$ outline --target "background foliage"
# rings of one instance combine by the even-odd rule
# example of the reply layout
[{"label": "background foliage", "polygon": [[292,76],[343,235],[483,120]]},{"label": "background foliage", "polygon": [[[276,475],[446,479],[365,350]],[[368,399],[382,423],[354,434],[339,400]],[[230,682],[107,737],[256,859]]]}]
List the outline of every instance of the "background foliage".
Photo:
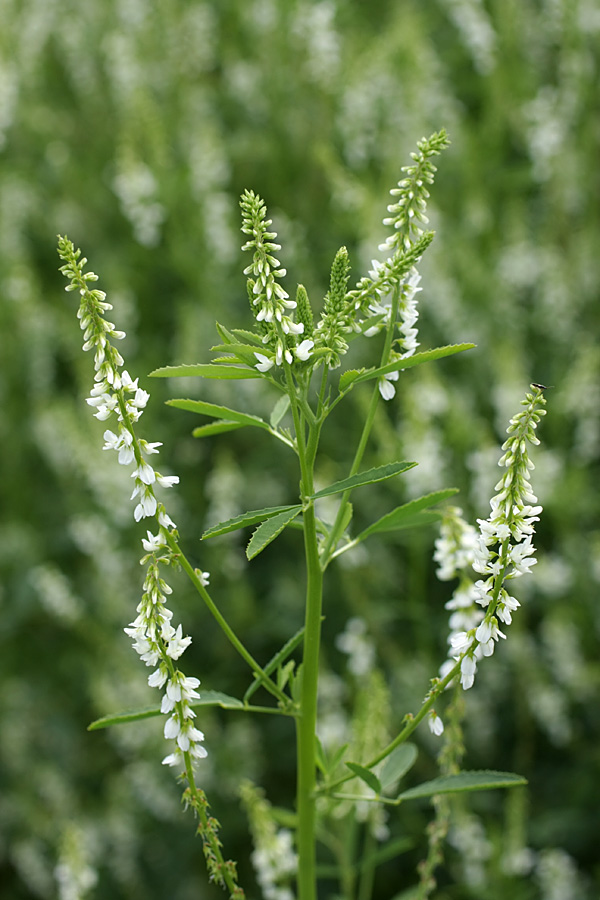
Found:
[{"label": "background foliage", "polygon": [[[477,351],[405,373],[399,395],[380,417],[370,465],[396,457],[421,463],[393,489],[400,496],[456,484],[465,515],[486,516],[502,432],[530,380],[551,384],[533,488],[546,509],[537,540],[542,553],[508,642],[484,667],[467,699],[467,765],[519,771],[531,782],[527,790],[483,796],[458,814],[438,897],[536,898],[565,900],[596,896],[599,812],[592,788],[599,776],[598,656],[600,555],[597,490],[600,417],[598,368],[599,194],[597,89],[600,13],[595,0],[444,0],[359,3],[348,0],[170,0],[96,0],[92,3],[3,0],[0,6],[0,371],[1,506],[0,879],[7,898],[208,898],[201,852],[171,776],[160,767],[162,737],[156,721],[89,735],[85,725],[99,714],[149,702],[143,672],[122,631],[139,599],[139,528],[133,526],[126,479],[99,448],[103,426],[85,413],[92,366],[81,351],[74,307],[56,270],[55,233],[66,233],[85,250],[128,336],[123,350],[130,372],[142,375],[160,364],[204,361],[215,337],[214,320],[242,328],[248,320],[237,199],[246,186],[265,197],[279,235],[290,287],[302,280],[317,306],[326,289],[331,261],[340,244],[348,245],[357,279],[380,243],[387,196],[417,139],[445,126],[454,143],[441,161],[430,213],[437,237],[422,266],[421,346],[473,340]],[[286,534],[257,561],[247,565],[239,537],[200,547],[196,542],[205,525],[247,509],[289,501],[296,479],[284,451],[245,431],[197,443],[189,436],[194,418],[163,406],[169,385],[143,382],[153,395],[143,434],[164,442],[163,463],[182,476],[175,514],[190,552],[212,575],[212,583],[258,659],[265,659],[302,620],[296,536]],[[433,531],[373,546],[337,569],[330,581],[325,628],[330,689],[323,702],[344,723],[344,698],[354,688],[334,640],[350,616],[362,616],[375,640],[397,718],[419,701],[445,652],[447,585],[437,584],[431,560]],[[242,882],[250,880],[247,829],[239,812],[238,783],[242,774],[264,785],[274,803],[287,803],[292,784],[291,726],[211,712],[202,723],[209,750],[204,785],[223,824],[227,852],[241,857]],[[240,695],[248,677],[182,582],[177,601],[194,639],[195,672],[206,687]],[[340,477],[365,399],[356,389],[354,414],[338,417],[330,432],[322,480]],[[383,899],[409,885],[425,845],[417,842],[409,854],[383,868],[375,889]],[[417,835],[432,813],[423,803],[389,825]],[[393,505],[382,489],[362,512],[369,519]],[[239,403],[270,405],[253,384],[239,389]],[[436,744],[420,736],[430,755],[419,775],[431,775]]]}]

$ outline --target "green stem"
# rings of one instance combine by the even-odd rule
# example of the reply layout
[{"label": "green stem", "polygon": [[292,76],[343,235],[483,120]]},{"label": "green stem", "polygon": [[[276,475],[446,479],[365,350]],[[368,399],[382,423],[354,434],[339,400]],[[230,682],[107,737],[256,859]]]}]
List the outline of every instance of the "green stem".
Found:
[{"label": "green stem", "polygon": [[290,704],[289,697],[275,685],[266,673],[238,638],[213,601],[202,582],[185,556],[178,543],[170,533],[165,531],[168,543],[176,556],[178,561],[190,579],[211,613],[230,642],[252,669],[265,688],[286,707]]},{"label": "green stem", "polygon": [[[319,558],[315,522],[314,506],[311,500],[304,513],[305,544],[307,575],[304,648],[302,672],[301,713],[297,720],[297,802],[298,824],[298,886],[299,900],[316,900],[315,849],[316,803],[315,797],[316,779],[316,728],[318,677],[322,600],[322,584],[323,578]],[[308,487],[312,489],[311,478]]]},{"label": "green stem", "polygon": [[230,897],[243,900],[244,893],[237,883],[235,875],[235,869],[232,864],[225,861],[221,851],[221,842],[217,834],[218,823],[207,815],[207,801],[202,791],[196,787],[191,757],[189,751],[184,751],[185,771],[185,776],[188,783],[188,789],[184,796],[196,812],[199,822],[198,832],[202,837],[210,876],[222,886],[229,889]]},{"label": "green stem", "polygon": [[[372,864],[365,864],[361,872],[357,894],[357,900],[370,900],[372,895],[375,871],[375,866]],[[369,859],[375,848],[375,840],[367,822],[363,853],[363,859]]]},{"label": "green stem", "polygon": [[[367,414],[359,442],[352,465],[347,477],[351,477],[358,472],[371,432],[380,397],[379,387],[376,382],[371,398]],[[343,492],[336,517],[328,538],[322,552],[322,566],[324,570],[332,559],[332,554],[341,536],[342,524],[344,520],[351,492],[350,490]],[[399,302],[399,285],[397,285],[393,293],[389,325],[379,367],[386,365],[389,360],[394,334]]]},{"label": "green stem", "polygon": [[316,900],[317,893],[316,882],[316,723],[323,578],[319,557],[314,502],[308,498],[314,491],[314,464],[321,425],[313,417],[309,425],[308,441],[305,435],[305,422],[299,411],[305,404],[299,404],[290,366],[283,364],[290,398],[301,472],[301,496],[303,508],[304,539],[307,577],[300,711],[296,721],[297,763],[297,806],[298,894],[299,900]]},{"label": "green stem", "polygon": [[[371,768],[386,758],[396,747],[405,742],[431,709],[437,699],[460,670],[462,656],[450,671],[429,693],[419,712],[414,716],[409,714],[405,718],[406,724],[393,741],[386,746],[380,753],[368,762],[364,764],[365,768]],[[318,792],[329,794],[348,781],[355,777],[354,773],[349,774],[326,786]]]},{"label": "green stem", "polygon": [[[164,532],[169,546],[176,555],[179,562],[214,617],[229,640],[238,652],[253,670],[265,688],[286,707],[291,703],[288,696],[275,685],[245,647],[217,608],[202,582],[182,551],[176,539],[165,528]],[[123,390],[117,392],[119,406],[124,424],[132,435],[134,452],[138,466],[144,461],[136,434],[127,412],[126,403]]]}]

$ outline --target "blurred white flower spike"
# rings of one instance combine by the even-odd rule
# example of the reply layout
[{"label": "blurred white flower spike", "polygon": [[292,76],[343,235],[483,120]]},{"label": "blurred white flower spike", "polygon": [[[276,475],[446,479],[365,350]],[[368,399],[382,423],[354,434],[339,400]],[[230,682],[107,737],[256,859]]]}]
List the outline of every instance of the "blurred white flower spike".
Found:
[{"label": "blurred white flower spike", "polygon": [[[473,685],[478,661],[493,654],[497,641],[507,637],[499,628],[499,620],[505,626],[511,624],[513,614],[521,603],[507,591],[506,583],[529,572],[536,563],[533,534],[542,509],[531,489],[529,472],[535,468],[528,455],[528,444],[540,444],[535,432],[541,417],[546,413],[542,385],[533,384],[522,405],[526,408],[511,419],[507,432],[509,436],[501,448],[504,452],[498,464],[507,470],[495,487],[497,494],[490,500],[491,512],[487,520],[478,519],[479,533],[474,542],[468,525],[461,522],[459,542],[453,545],[446,536],[437,543],[436,558],[442,567],[437,577],[447,578],[460,573],[461,584],[446,607],[461,613],[453,612],[449,639],[451,660],[460,663],[460,680],[465,691]],[[473,584],[465,575],[464,570],[470,559],[463,552],[459,563],[459,545],[467,535],[473,571],[483,576]],[[441,669],[442,678],[451,671],[454,665],[448,660]],[[455,629],[459,621],[463,628]]]}]

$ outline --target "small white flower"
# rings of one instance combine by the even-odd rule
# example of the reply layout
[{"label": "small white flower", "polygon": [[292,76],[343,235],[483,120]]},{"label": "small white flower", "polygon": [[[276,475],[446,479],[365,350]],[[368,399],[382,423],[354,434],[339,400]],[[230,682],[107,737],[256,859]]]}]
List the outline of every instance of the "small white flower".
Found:
[{"label": "small white flower", "polygon": [[148,442],[143,439],[139,439],[140,447],[144,453],[148,455],[155,454],[159,453],[158,447],[162,446],[162,442]]},{"label": "small white flower", "polygon": [[[140,521],[141,518],[150,517],[155,514],[157,506],[157,501],[150,489],[144,486],[143,494],[138,504],[134,510],[134,517],[135,521]],[[140,492],[136,485],[132,498],[138,493]],[[137,485],[141,484],[139,481]]]},{"label": "small white flower", "polygon": [[159,506],[158,516],[158,520],[160,525],[165,528],[176,528],[176,525],[166,512],[163,507]]},{"label": "small white flower", "polygon": [[265,355],[255,351],[254,355],[259,361],[255,366],[258,370],[262,372],[266,372],[272,368],[274,364],[274,360]]},{"label": "small white flower", "polygon": [[179,735],[181,727],[179,720],[176,714],[171,715],[165,723],[164,730],[164,738],[169,739],[175,738]]},{"label": "small white flower", "polygon": [[433,709],[429,714],[428,722],[430,730],[434,735],[439,736],[443,733],[444,729],[444,725],[442,720]]},{"label": "small white flower", "polygon": [[310,356],[310,352],[314,346],[314,340],[305,339],[296,347],[294,352],[298,360],[304,361],[308,360]]},{"label": "small white flower", "polygon": [[172,487],[174,485],[179,483],[179,476],[164,476],[157,473],[156,476],[156,481],[161,487],[168,488]]},{"label": "small white flower", "polygon": [[132,473],[130,476],[138,479],[146,485],[152,485],[156,479],[156,474],[151,466],[147,462],[143,461]]},{"label": "small white flower", "polygon": [[470,648],[473,642],[472,636],[467,632],[461,631],[451,636],[450,642],[454,656],[459,656]]},{"label": "small white flower", "polygon": [[166,651],[168,656],[174,660],[178,659],[192,642],[192,638],[188,636],[184,637],[182,635],[182,625],[180,624],[177,629],[174,637],[168,642],[168,646]]},{"label": "small white flower", "polygon": [[154,687],[162,688],[167,680],[168,676],[166,669],[167,668],[162,665],[148,677],[148,682],[149,686]]},{"label": "small white flower", "polygon": [[395,395],[396,391],[395,387],[391,382],[397,381],[399,377],[399,371],[395,371],[386,374],[381,378],[379,380],[378,385],[380,394],[384,400],[391,400]]},{"label": "small white flower", "polygon": [[475,658],[467,655],[461,660],[461,683],[464,690],[471,688],[474,682],[474,676],[476,671],[477,665]]},{"label": "small white flower", "polygon": [[145,408],[150,396],[148,392],[147,392],[142,389],[138,388],[136,391],[135,398],[131,401],[134,406],[140,409]]},{"label": "small white flower", "polygon": [[142,539],[143,548],[148,552],[155,552],[165,545],[166,541],[163,534],[160,531],[157,535],[153,535],[148,529],[147,534],[147,539]]},{"label": "small white flower", "polygon": [[285,334],[290,334],[299,335],[304,332],[304,323],[295,323],[291,321],[288,317],[284,317],[282,321],[282,328]]}]

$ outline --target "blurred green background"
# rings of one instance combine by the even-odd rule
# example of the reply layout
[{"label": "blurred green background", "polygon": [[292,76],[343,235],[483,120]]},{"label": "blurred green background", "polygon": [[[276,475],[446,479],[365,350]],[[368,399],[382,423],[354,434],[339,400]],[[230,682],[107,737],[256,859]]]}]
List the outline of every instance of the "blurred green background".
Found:
[{"label": "blurred green background", "polygon": [[[538,532],[539,565],[520,587],[523,604],[507,641],[481,669],[467,702],[467,766],[522,772],[528,789],[480,795],[453,834],[437,897],[455,900],[575,900],[598,897],[600,812],[599,630],[600,526],[598,521],[600,208],[599,9],[597,0],[288,0],[92,0],[4,0],[0,5],[0,655],[0,894],[4,900],[104,898],[158,900],[219,896],[205,882],[202,851],[171,774],[160,767],[164,744],[157,720],[88,734],[92,718],[155,700],[122,628],[133,618],[140,591],[140,527],[132,522],[128,475],[101,449],[103,429],[84,404],[92,379],[92,360],[82,352],[75,303],[57,271],[56,233],[67,234],[84,252],[112,302],[127,367],[153,395],[140,427],[147,440],[164,440],[160,468],[182,476],[169,498],[193,563],[211,571],[213,591],[257,658],[266,661],[303,619],[298,534],[286,534],[251,565],[246,562],[241,535],[200,546],[203,527],[247,509],[290,501],[298,478],[283,447],[244,431],[199,442],[189,436],[197,420],[162,404],[183,387],[145,379],[160,364],[207,361],[216,319],[233,328],[249,325],[237,200],[244,187],[262,194],[275,223],[291,290],[302,280],[318,310],[337,247],[348,245],[356,281],[377,254],[388,195],[418,138],[446,126],[453,144],[440,160],[429,213],[437,237],[422,264],[420,339],[423,348],[464,340],[478,344],[474,352],[406,372],[395,400],[380,411],[368,463],[414,458],[421,464],[398,484],[362,497],[356,515],[369,521],[404,498],[455,484],[466,517],[487,516],[504,428],[531,380],[551,385],[533,484],[545,510]],[[327,591],[324,666],[345,679],[345,661],[333,642],[350,616],[364,617],[390,685],[395,722],[418,705],[446,650],[448,586],[435,582],[432,531],[371,546],[331,574]],[[200,779],[222,824],[226,854],[239,856],[242,882],[251,885],[248,834],[236,791],[242,775],[263,784],[276,804],[292,802],[294,741],[291,725],[208,711],[201,722],[210,752]],[[182,578],[173,604],[194,639],[185,665],[206,687],[241,695],[247,674]],[[381,869],[375,895],[387,899],[413,883],[431,810],[423,802],[389,818],[390,830],[417,838],[411,852]],[[355,390],[346,413],[332,418],[323,447],[322,480],[343,477],[368,394]],[[267,412],[272,398],[254,384],[235,388],[237,404]],[[423,734],[419,777],[432,777],[436,744]],[[228,386],[210,386],[211,398],[231,403]]]}]

